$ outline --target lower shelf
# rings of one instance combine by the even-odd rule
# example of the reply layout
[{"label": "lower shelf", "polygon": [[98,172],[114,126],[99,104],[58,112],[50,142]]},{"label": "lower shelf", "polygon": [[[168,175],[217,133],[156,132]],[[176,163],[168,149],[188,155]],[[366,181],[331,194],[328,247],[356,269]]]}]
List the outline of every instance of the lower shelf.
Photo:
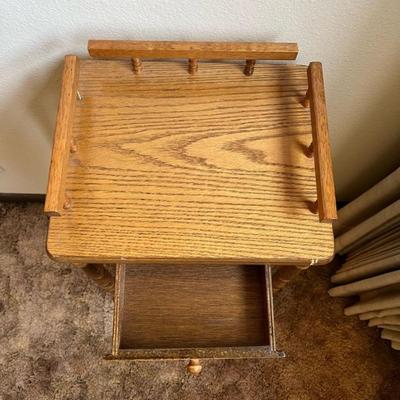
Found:
[{"label": "lower shelf", "polygon": [[254,358],[283,357],[284,353],[276,351],[273,315],[273,304],[270,266],[165,266],[138,265],[134,266],[118,265],[116,271],[114,324],[112,354],[107,359],[188,359],[211,358]]}]

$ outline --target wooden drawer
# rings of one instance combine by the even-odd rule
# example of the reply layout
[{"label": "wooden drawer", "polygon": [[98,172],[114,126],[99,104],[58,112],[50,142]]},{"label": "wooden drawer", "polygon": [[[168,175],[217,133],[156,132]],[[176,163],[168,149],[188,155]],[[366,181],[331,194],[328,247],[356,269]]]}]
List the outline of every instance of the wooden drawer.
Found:
[{"label": "wooden drawer", "polygon": [[202,265],[176,266],[171,265],[157,266],[142,265],[136,266],[117,265],[115,295],[115,308],[113,334],[112,355],[107,358],[116,359],[188,359],[211,358],[260,358],[285,356],[282,352],[276,351],[273,315],[273,304],[270,267],[258,266],[206,266]]}]

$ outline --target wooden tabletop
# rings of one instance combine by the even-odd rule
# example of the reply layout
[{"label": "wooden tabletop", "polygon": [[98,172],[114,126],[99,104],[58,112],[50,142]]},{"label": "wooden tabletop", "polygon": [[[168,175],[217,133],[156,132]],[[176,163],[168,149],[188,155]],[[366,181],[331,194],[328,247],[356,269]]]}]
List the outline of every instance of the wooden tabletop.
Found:
[{"label": "wooden tabletop", "polygon": [[300,103],[307,89],[307,66],[256,64],[253,76],[245,76],[241,65],[234,63],[200,63],[196,75],[188,75],[186,63],[167,61],[143,61],[143,71],[138,75],[133,74],[131,61],[81,60],[78,87],[82,100],[76,100],[72,132],[75,151],[69,156],[65,187],[70,205],[60,216],[51,216],[48,237],[48,252],[54,259],[72,262],[145,262],[281,263],[307,264],[314,260],[325,264],[333,254],[333,239],[331,223],[321,223],[317,215],[310,212],[309,205],[317,199],[314,159],[306,157],[304,149],[312,142],[310,111]]}]

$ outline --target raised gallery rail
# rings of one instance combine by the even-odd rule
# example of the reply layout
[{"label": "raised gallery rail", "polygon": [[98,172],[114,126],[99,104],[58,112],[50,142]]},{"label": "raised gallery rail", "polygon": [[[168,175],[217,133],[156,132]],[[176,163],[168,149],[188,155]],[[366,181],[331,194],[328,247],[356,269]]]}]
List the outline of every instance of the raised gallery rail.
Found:
[{"label": "raised gallery rail", "polygon": [[63,208],[69,208],[70,204],[65,192],[65,185],[67,165],[70,151],[74,151],[74,146],[71,142],[71,133],[75,108],[79,75],[79,58],[68,54],[65,58],[62,80],[61,94],[58,109],[53,145],[48,184],[47,193],[44,210],[47,215],[61,215]]}]

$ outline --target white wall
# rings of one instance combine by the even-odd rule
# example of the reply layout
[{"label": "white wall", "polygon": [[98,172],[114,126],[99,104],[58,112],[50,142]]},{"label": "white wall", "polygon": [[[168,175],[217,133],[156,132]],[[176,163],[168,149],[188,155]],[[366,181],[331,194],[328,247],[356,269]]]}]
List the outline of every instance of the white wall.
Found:
[{"label": "white wall", "polygon": [[87,38],[198,40],[298,41],[300,49],[299,64],[320,59],[324,66],[336,185],[339,199],[350,199],[398,165],[400,150],[400,0],[343,1],[249,0],[204,0],[200,1],[178,0],[115,1],[63,0],[42,1],[16,0],[0,0],[0,193],[45,193],[58,93],[62,59],[65,54],[86,55]]}]

